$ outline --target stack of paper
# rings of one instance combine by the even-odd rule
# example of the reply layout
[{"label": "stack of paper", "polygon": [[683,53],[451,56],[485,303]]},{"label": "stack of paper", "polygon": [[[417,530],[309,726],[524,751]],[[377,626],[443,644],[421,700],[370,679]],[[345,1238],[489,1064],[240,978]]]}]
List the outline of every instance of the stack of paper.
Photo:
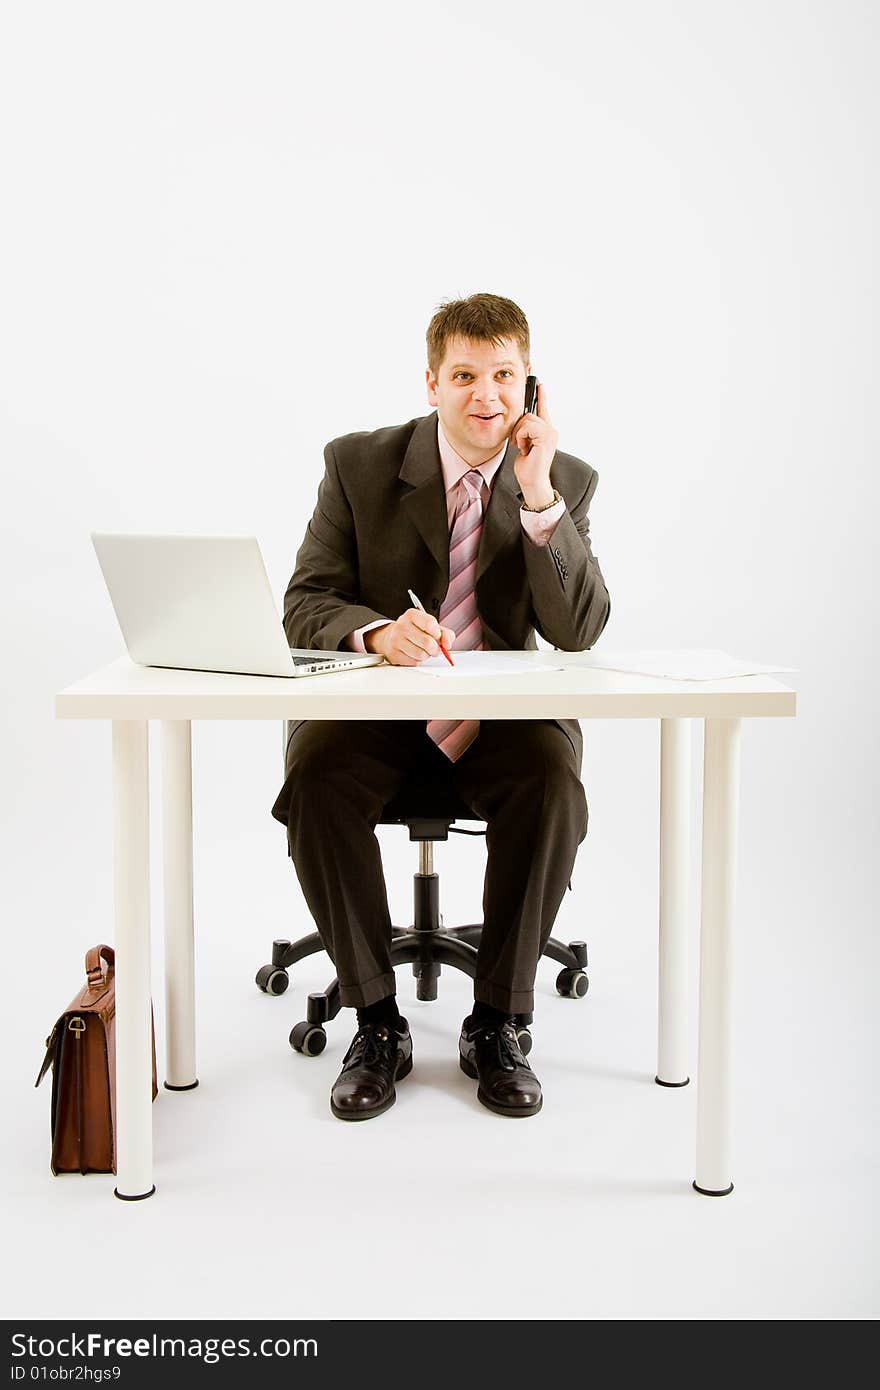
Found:
[{"label": "stack of paper", "polygon": [[553,664],[551,652],[549,661],[536,664],[516,654],[486,651],[452,651],[453,666],[442,656],[427,659],[411,670],[437,677],[466,677],[499,675],[532,674],[537,672],[562,669],[561,664]]},{"label": "stack of paper", "polygon": [[677,650],[648,650],[621,652],[582,653],[577,666],[641,674],[676,680],[701,680],[712,681],[726,678],[760,674],[791,672],[797,669],[745,660],[717,650],[681,649]]}]

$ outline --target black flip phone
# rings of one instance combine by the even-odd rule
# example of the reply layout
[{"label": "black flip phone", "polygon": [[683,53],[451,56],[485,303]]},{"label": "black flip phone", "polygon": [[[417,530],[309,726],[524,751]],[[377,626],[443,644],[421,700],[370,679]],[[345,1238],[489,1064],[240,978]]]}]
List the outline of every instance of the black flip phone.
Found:
[{"label": "black flip phone", "polygon": [[536,413],[537,407],[537,388],[538,382],[535,376],[531,375],[526,378],[524,412],[527,414]]}]

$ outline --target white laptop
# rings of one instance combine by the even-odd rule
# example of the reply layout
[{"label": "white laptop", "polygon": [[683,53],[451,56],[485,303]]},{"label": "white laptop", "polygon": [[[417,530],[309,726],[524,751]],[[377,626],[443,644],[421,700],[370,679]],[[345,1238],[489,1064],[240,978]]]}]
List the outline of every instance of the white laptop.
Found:
[{"label": "white laptop", "polygon": [[382,659],[379,655],[290,649],[275,603],[256,537],[210,537],[92,533],[92,539],[122,634],[132,660],[142,665],[248,674],[297,677],[379,664]]}]

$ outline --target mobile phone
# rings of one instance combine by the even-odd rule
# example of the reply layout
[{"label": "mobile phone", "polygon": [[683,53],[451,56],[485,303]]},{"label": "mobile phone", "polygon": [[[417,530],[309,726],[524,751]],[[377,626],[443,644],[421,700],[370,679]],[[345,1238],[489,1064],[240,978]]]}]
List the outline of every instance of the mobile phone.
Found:
[{"label": "mobile phone", "polygon": [[529,375],[526,380],[525,390],[524,413],[528,414],[537,412],[537,376]]}]

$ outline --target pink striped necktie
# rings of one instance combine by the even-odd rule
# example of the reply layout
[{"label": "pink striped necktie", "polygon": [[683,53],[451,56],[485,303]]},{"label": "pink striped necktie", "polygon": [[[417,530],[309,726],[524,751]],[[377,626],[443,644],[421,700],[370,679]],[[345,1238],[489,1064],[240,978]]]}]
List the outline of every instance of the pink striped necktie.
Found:
[{"label": "pink striped necktie", "polygon": [[[458,485],[458,498],[450,537],[449,586],[439,613],[439,622],[456,632],[454,651],[480,650],[484,648],[482,625],[477,611],[475,591],[476,565],[483,519],[482,487],[484,479],[478,470],[472,470],[462,476]],[[426,726],[427,733],[451,762],[455,762],[478,735],[480,720],[429,720]]]}]

